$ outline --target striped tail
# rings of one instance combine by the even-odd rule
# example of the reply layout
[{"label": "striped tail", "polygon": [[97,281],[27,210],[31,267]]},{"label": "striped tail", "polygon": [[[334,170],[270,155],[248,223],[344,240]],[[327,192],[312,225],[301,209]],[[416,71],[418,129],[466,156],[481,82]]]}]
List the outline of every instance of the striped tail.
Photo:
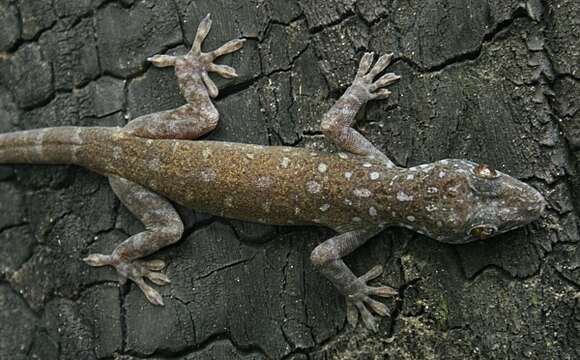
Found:
[{"label": "striped tail", "polygon": [[87,142],[87,138],[95,138],[88,135],[102,134],[112,131],[108,128],[72,127],[59,127],[57,128],[48,128],[0,134],[0,164],[79,164],[78,157],[79,153]]}]

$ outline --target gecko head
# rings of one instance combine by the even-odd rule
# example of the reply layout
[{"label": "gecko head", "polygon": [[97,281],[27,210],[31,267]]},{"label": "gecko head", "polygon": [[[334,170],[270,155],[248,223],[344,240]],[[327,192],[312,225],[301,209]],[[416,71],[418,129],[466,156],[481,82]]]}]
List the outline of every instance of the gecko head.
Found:
[{"label": "gecko head", "polygon": [[424,219],[423,223],[427,224],[423,232],[441,241],[453,243],[465,243],[470,241],[488,238],[528,224],[539,218],[544,212],[546,201],[539,191],[527,184],[495,169],[490,166],[457,159],[443,160],[422,167],[417,167],[415,171],[422,174],[421,186],[426,186],[426,193],[421,199],[421,209],[417,209]]}]

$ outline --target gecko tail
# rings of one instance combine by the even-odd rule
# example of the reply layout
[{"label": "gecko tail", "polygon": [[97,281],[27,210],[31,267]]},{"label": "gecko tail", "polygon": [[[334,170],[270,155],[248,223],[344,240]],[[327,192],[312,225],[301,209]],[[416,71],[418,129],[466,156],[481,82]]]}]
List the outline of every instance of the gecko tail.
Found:
[{"label": "gecko tail", "polygon": [[78,155],[84,146],[87,132],[94,132],[105,131],[106,128],[74,127],[59,127],[57,128],[47,128],[22,131],[0,134],[0,164],[78,164]]}]

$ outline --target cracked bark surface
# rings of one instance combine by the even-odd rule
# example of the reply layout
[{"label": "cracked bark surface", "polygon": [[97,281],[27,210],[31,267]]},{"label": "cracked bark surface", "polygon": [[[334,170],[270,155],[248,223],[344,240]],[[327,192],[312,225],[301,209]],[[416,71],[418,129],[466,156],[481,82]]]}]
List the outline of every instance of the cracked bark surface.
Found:
[{"label": "cracked bark surface", "polygon": [[158,52],[179,52],[190,45],[199,19],[211,11],[215,26],[206,44],[208,49],[240,35],[248,40],[242,51],[223,60],[241,74],[234,82],[216,81],[221,90],[216,106],[222,115],[219,126],[209,139],[332,149],[317,130],[322,115],[351,81],[363,51],[395,52],[394,71],[403,76],[391,100],[368,105],[357,127],[401,166],[409,166],[454,156],[489,163],[538,187],[550,202],[549,216],[538,224],[488,240],[460,246],[441,244],[402,229],[388,229],[346,259],[357,275],[380,262],[387,271],[378,281],[399,288],[400,298],[388,301],[392,317],[382,320],[379,334],[346,327],[344,300],[309,263],[309,252],[331,233],[321,228],[279,228],[217,218],[180,209],[187,230],[183,240],[155,255],[168,261],[172,286],[162,288],[167,307],[151,307],[134,285],[119,287],[113,269],[91,269],[80,260],[88,253],[108,251],[142,226],[118,203],[105,179],[73,166],[0,166],[0,359],[368,359],[388,357],[394,359],[574,359],[580,357],[580,302],[573,297],[580,289],[579,218],[580,190],[580,4],[575,0],[481,1],[314,0],[214,1],[170,0],[48,0],[0,0],[0,131],[64,125],[122,125],[135,116],[182,105],[172,70],[152,68],[144,59]]}]

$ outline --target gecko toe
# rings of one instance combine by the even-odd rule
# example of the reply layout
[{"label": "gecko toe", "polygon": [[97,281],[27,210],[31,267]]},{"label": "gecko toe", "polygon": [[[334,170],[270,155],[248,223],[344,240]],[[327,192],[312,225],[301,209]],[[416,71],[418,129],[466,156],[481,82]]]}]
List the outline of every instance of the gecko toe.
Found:
[{"label": "gecko toe", "polygon": [[358,310],[359,313],[361,317],[362,321],[367,328],[374,332],[378,332],[378,325],[376,320],[374,317],[366,307],[361,301],[359,301],[354,304]]},{"label": "gecko toe", "polygon": [[372,268],[366,273],[359,278],[361,281],[365,283],[371,280],[375,279],[380,276],[383,272],[384,271],[382,266],[380,265],[376,265]]},{"label": "gecko toe", "polygon": [[381,55],[372,68],[365,76],[369,81],[371,81],[381,72],[387,67],[389,66],[391,62],[393,57],[392,53]]},{"label": "gecko toe", "polygon": [[346,314],[347,318],[347,322],[350,326],[354,328],[357,325],[358,321],[358,317],[359,317],[357,308],[355,306],[352,302],[348,301],[347,302],[347,312]]},{"label": "gecko toe", "polygon": [[144,294],[149,302],[153,304],[153,305],[164,306],[163,298],[162,297],[157,290],[153,289],[151,286],[147,285],[143,279],[142,278],[140,279],[136,279],[134,280],[136,284],[137,284]]},{"label": "gecko toe", "polygon": [[112,263],[112,259],[110,255],[98,254],[91,254],[84,258],[83,257],[83,261],[89,265],[95,267],[99,267],[109,265],[113,264]]},{"label": "gecko toe", "polygon": [[245,43],[246,39],[233,39],[235,40],[231,40],[218,48],[208,53],[212,61],[224,55],[235,52],[241,49]]},{"label": "gecko toe", "polygon": [[371,68],[374,57],[374,52],[366,52],[361,59],[357,73],[357,77],[362,77],[366,75],[370,69]]},{"label": "gecko toe", "polygon": [[377,287],[373,287],[369,286],[368,288],[367,286],[367,293],[370,295],[377,296],[385,298],[392,297],[398,295],[398,291],[395,289],[391,287],[385,286]]},{"label": "gecko toe", "polygon": [[149,280],[158,285],[162,286],[171,283],[170,279],[164,273],[158,272],[149,272],[144,275],[149,279]]},{"label": "gecko toe", "polygon": [[148,269],[148,270],[155,271],[161,271],[167,266],[166,263],[162,260],[157,259],[155,260],[140,261],[141,265]]},{"label": "gecko toe", "polygon": [[384,304],[378,301],[374,300],[370,298],[367,298],[365,302],[376,314],[383,317],[389,315],[389,311],[388,307]]}]

